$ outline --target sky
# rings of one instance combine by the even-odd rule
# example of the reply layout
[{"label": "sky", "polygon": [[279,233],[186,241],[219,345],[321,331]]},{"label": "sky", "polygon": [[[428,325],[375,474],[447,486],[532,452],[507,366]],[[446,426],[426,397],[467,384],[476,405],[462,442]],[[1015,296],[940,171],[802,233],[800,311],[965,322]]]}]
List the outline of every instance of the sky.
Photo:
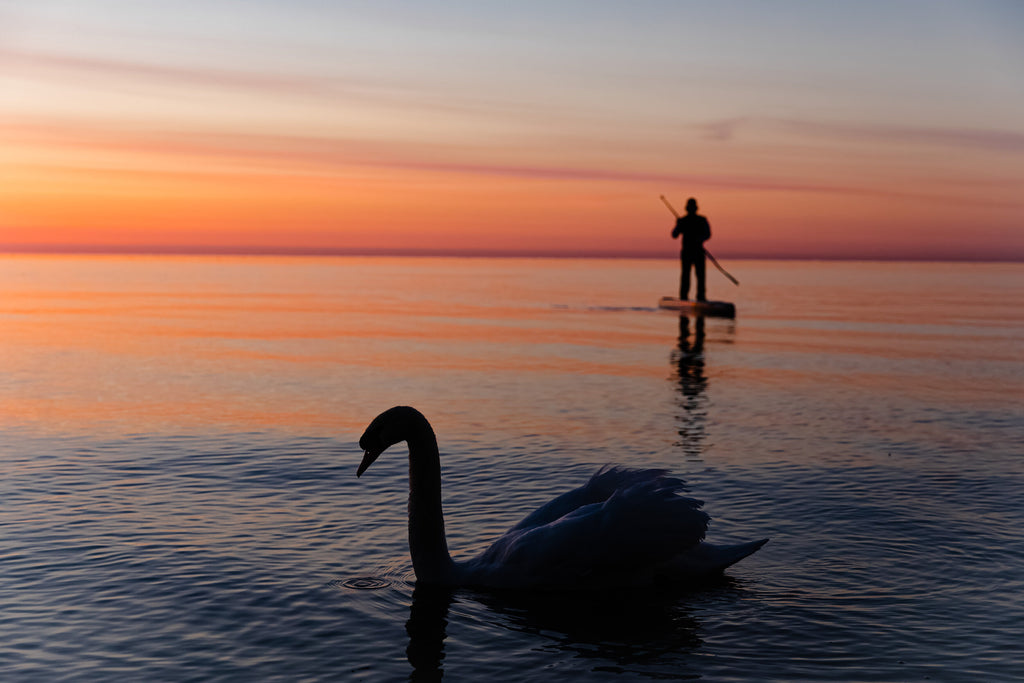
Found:
[{"label": "sky", "polygon": [[678,252],[663,194],[680,210],[691,195],[712,224],[711,250],[718,257],[1024,260],[1024,2],[975,0],[800,1],[566,0],[473,1],[179,0],[0,0],[0,251],[152,251],[511,254],[669,256]]}]

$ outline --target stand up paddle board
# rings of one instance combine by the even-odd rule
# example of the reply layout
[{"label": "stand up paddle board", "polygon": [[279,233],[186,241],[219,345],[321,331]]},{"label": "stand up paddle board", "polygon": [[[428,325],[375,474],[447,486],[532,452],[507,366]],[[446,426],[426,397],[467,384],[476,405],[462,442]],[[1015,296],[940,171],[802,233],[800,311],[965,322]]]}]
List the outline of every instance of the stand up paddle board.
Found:
[{"label": "stand up paddle board", "polygon": [[682,313],[687,313],[699,315],[727,317],[735,317],[735,308],[734,303],[718,301],[697,301],[683,300],[672,297],[662,297],[659,302],[659,307],[663,309],[680,311]]}]

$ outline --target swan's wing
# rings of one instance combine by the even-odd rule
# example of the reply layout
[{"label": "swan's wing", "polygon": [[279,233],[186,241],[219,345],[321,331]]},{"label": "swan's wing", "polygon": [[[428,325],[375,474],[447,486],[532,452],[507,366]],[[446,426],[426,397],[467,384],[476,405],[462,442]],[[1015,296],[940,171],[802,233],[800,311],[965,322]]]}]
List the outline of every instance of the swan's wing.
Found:
[{"label": "swan's wing", "polygon": [[591,504],[608,500],[617,490],[626,489],[641,482],[661,480],[678,483],[680,490],[683,484],[680,480],[666,477],[667,471],[658,469],[635,470],[617,467],[605,466],[598,470],[587,483],[553,499],[530,514],[511,529],[512,531],[536,527],[551,523],[578,509]]},{"label": "swan's wing", "polygon": [[[471,562],[475,570],[486,576],[491,583],[514,585],[570,585],[574,582],[602,584],[609,583],[669,560],[683,549],[694,546],[704,538],[709,517],[700,509],[702,502],[678,495],[683,483],[658,471],[609,470],[600,472],[584,487],[556,499],[504,535],[480,557]],[[549,518],[557,512],[560,505],[568,505],[601,493],[601,485],[626,481],[629,485],[616,487],[604,499],[575,507],[565,514],[542,524],[525,524]],[[602,481],[602,474],[611,475]]]}]

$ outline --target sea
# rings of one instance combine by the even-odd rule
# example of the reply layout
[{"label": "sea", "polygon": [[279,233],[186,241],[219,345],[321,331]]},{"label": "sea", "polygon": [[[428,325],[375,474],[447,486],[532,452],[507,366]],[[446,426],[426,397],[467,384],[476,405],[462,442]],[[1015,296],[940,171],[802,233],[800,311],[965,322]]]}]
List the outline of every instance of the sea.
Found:
[{"label": "sea", "polygon": [[[0,681],[972,681],[1024,681],[1024,264],[724,260],[738,287],[709,268],[709,297],[736,303],[735,318],[693,317],[659,309],[657,300],[678,290],[676,260],[479,258],[70,255],[0,255]],[[681,477],[712,518],[707,540],[723,544],[769,538],[769,544],[713,581],[650,590],[546,593],[416,588],[406,538],[407,457],[402,444],[389,450],[360,479],[358,437],[375,415],[396,404],[419,408],[439,437],[448,544],[456,557],[469,557],[546,500],[579,485],[604,464],[664,468]]]}]

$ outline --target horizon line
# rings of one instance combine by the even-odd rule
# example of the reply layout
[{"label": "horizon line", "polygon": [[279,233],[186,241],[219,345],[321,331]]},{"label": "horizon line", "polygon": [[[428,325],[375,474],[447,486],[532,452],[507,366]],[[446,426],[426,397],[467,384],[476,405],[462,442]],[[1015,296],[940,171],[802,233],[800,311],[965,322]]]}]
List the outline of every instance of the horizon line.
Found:
[{"label": "horizon line", "polygon": [[[578,251],[563,250],[453,249],[305,247],[268,246],[264,247],[229,245],[219,246],[177,245],[157,246],[133,245],[64,245],[0,244],[0,255],[30,254],[42,255],[209,256],[278,256],[301,257],[379,256],[402,257],[505,258],[618,259],[637,259],[663,260],[679,258],[675,252],[582,250]],[[899,253],[888,255],[864,252],[847,254],[822,253],[814,254],[725,252],[718,257],[740,260],[846,261],[905,262],[1002,263],[1024,263],[1024,256],[999,256],[979,254],[955,256],[939,254],[916,254]]]}]

